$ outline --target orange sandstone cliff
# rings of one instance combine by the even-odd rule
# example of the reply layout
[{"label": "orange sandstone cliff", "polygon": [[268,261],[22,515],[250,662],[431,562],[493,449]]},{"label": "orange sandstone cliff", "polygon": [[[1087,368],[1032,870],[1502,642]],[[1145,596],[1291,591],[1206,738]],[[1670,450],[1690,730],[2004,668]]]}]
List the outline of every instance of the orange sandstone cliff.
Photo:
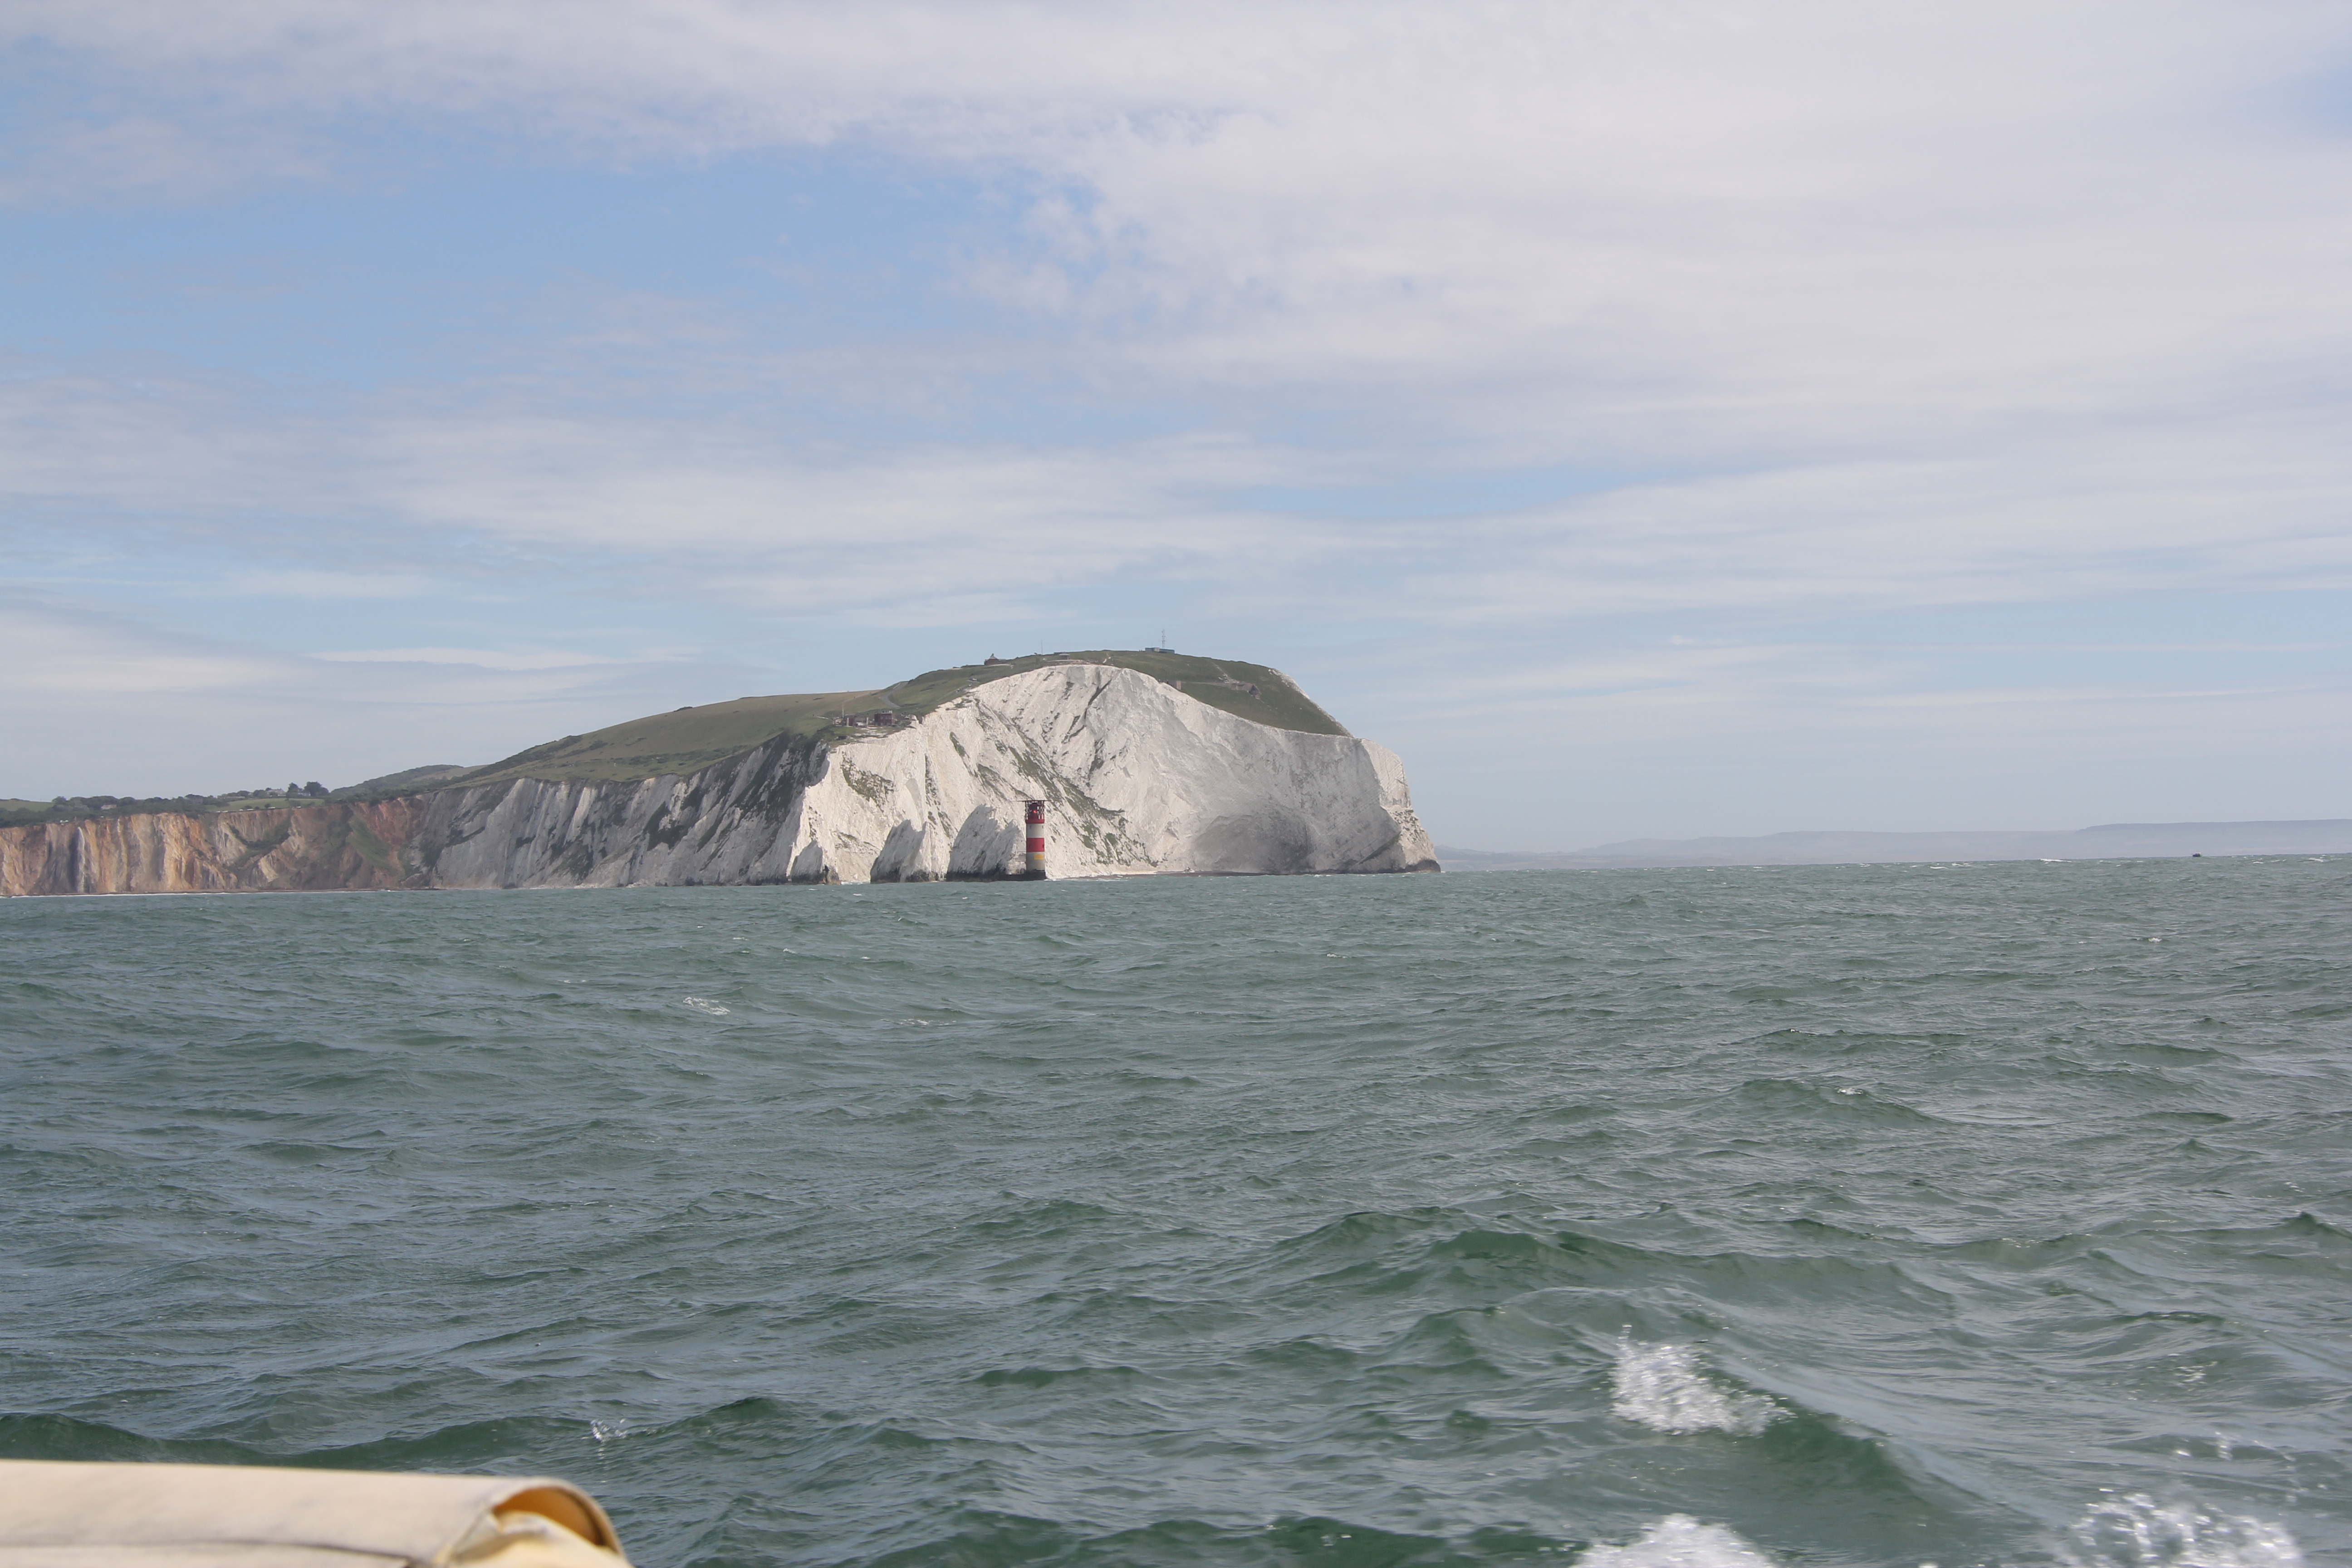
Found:
[{"label": "orange sandstone cliff", "polygon": [[401,856],[417,819],[421,797],[205,815],[143,814],[0,828],[0,896],[62,894],[373,889],[415,884]]}]

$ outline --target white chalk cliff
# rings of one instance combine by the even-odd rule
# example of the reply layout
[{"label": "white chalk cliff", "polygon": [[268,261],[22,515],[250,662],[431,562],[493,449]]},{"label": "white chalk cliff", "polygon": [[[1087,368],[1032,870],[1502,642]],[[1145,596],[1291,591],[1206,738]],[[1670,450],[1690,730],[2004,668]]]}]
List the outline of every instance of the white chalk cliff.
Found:
[{"label": "white chalk cliff", "polygon": [[907,727],[835,745],[782,736],[726,764],[626,784],[520,780],[430,794],[398,853],[415,881],[452,888],[904,881],[1018,875],[1024,857],[1024,801],[1045,800],[1047,867],[1052,877],[1438,870],[1397,756],[1369,741],[1269,727],[1215,710],[1133,669],[1072,662],[981,684]]}]

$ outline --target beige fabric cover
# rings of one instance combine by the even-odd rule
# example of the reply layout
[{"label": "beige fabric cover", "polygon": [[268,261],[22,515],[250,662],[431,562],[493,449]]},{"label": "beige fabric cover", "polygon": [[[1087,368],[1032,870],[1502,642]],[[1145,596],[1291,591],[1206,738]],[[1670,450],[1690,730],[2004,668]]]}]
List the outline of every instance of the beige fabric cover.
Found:
[{"label": "beige fabric cover", "polygon": [[537,1478],[447,1476],[238,1467],[0,1460],[0,1568],[625,1568],[611,1523],[593,1499],[564,1482]]}]

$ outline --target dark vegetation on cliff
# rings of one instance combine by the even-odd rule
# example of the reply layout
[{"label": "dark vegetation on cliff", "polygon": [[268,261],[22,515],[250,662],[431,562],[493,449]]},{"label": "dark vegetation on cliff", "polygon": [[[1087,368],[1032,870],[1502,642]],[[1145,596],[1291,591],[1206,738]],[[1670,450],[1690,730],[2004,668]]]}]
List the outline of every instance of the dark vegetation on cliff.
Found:
[{"label": "dark vegetation on cliff", "polygon": [[1108,664],[1138,671],[1173,685],[1203,704],[1270,727],[1318,734],[1347,736],[1349,731],[1280,672],[1263,665],[1195,656],[1127,650],[1093,651],[1023,656],[994,666],[970,666],[929,672],[884,691],[905,712],[926,712],[972,686],[1060,662]]},{"label": "dark vegetation on cliff", "polygon": [[379,800],[528,777],[552,782],[620,782],[689,773],[745,754],[777,736],[836,745],[889,731],[848,721],[886,710],[910,719],[927,714],[981,685],[1056,663],[1110,663],[1171,684],[1204,705],[1275,728],[1344,737],[1349,731],[1281,673],[1261,664],[1124,649],[1026,655],[997,662],[940,668],[873,690],[754,697],[684,708],[546,742],[481,767],[435,764],[413,768],[333,791],[241,791],[229,795],[130,799],[101,795],[48,802],[0,800],[0,826],[121,815],[175,813],[189,815],[307,805],[315,795],[341,803]]},{"label": "dark vegetation on cliff", "polygon": [[681,709],[543,743],[487,766],[438,778],[432,788],[462,787],[527,777],[555,782],[620,782],[692,772],[742,755],[777,736],[838,745],[888,731],[848,721],[885,711],[919,718],[982,685],[1056,663],[1101,663],[1129,668],[1170,683],[1205,705],[1278,729],[1345,736],[1349,731],[1288,679],[1270,668],[1241,661],[1124,650],[1096,650],[1025,656],[999,662],[935,669],[885,688],[856,691],[756,697]]},{"label": "dark vegetation on cliff", "polygon": [[[171,812],[193,815],[203,811],[223,809],[209,797],[194,795],[173,797],[126,797],[99,795],[42,802],[16,799],[0,799],[0,827],[57,820],[70,820],[112,815],[145,815]],[[270,802],[280,806],[289,803],[284,797]]]},{"label": "dark vegetation on cliff", "polygon": [[433,787],[461,787],[525,777],[559,782],[625,782],[661,775],[690,773],[743,754],[778,735],[814,736],[841,728],[832,721],[853,711],[868,712],[879,705],[877,692],[838,692],[745,698],[635,719],[583,735],[566,736],[440,782]]}]

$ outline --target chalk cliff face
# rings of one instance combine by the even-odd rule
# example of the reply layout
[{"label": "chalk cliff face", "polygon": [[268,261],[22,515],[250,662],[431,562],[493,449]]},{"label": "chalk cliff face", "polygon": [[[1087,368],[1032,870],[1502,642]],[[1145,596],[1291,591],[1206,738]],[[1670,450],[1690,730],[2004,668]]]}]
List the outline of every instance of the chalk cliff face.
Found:
[{"label": "chalk cliff face", "polygon": [[1269,728],[1195,702],[1145,675],[1104,664],[1048,667],[979,687],[906,728],[833,747],[783,736],[711,769],[621,784],[520,780],[377,803],[200,817],[153,816],[37,826],[0,832],[0,891],[14,893],[395,886],[479,888],[919,880],[1016,875],[1024,860],[1023,801],[1047,801],[1047,865],[1054,877],[1437,870],[1395,754],[1368,741]]}]

